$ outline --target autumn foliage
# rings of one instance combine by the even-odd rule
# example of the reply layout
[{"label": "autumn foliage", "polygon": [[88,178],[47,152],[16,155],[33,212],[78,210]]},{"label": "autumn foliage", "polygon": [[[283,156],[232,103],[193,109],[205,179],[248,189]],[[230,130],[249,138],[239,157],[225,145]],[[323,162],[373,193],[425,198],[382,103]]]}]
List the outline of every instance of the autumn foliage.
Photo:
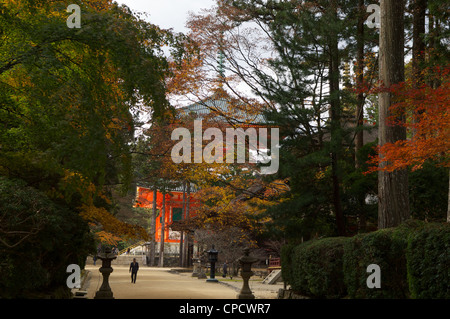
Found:
[{"label": "autumn foliage", "polygon": [[[378,147],[378,155],[371,158],[368,162],[371,166],[367,173],[381,170],[391,172],[395,170],[410,167],[414,170],[421,168],[425,161],[432,160],[442,166],[449,167],[450,163],[449,153],[450,145],[450,87],[450,66],[433,68],[432,73],[442,84],[435,89],[426,83],[415,88],[409,80],[389,89],[395,95],[398,102],[391,106],[391,112],[390,125],[401,125],[407,127],[409,138],[392,143],[388,143]],[[407,121],[401,122],[397,120],[399,114],[407,114]]]}]

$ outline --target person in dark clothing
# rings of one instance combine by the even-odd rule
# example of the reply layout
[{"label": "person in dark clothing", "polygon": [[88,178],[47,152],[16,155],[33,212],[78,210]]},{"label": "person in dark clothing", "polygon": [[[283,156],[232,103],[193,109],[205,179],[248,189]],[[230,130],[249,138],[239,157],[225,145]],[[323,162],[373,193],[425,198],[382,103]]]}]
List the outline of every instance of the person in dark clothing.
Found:
[{"label": "person in dark clothing", "polygon": [[131,272],[131,282],[134,283],[136,282],[137,273],[139,269],[139,265],[137,261],[136,263],[136,258],[133,258],[133,262],[130,265],[129,272]]},{"label": "person in dark clothing", "polygon": [[225,263],[223,265],[223,278],[225,278],[227,274],[227,270],[228,266],[226,260]]}]

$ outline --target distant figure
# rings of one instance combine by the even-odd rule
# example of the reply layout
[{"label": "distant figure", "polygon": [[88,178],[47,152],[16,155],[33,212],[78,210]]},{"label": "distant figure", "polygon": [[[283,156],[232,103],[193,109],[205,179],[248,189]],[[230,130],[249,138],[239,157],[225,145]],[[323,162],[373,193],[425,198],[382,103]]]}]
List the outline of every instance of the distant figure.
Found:
[{"label": "distant figure", "polygon": [[93,259],[94,267],[96,265],[97,255],[95,255],[94,254]]},{"label": "distant figure", "polygon": [[130,252],[130,248],[128,248],[126,254],[128,255]]},{"label": "distant figure", "polygon": [[222,273],[223,278],[225,278],[227,274],[227,262],[225,261],[223,265],[223,275]]},{"label": "distant figure", "polygon": [[139,265],[136,261],[136,258],[133,258],[133,262],[130,265],[129,272],[131,272],[131,282],[134,283],[136,282],[136,279],[137,273],[139,269]]}]

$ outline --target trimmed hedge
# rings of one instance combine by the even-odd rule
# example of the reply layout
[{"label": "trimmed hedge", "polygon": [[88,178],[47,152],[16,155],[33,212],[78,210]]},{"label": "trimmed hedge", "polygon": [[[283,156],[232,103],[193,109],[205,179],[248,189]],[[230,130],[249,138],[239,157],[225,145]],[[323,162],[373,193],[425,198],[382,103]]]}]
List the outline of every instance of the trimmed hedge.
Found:
[{"label": "trimmed hedge", "polygon": [[[344,248],[343,265],[344,279],[348,292],[349,298],[408,298],[409,294],[407,281],[406,264],[406,254],[408,233],[415,227],[404,226],[400,227],[380,230],[371,233],[358,235],[348,239]],[[367,272],[367,267],[371,264],[376,264],[380,267],[381,273],[381,289],[371,289],[367,287],[366,279],[371,274]]]},{"label": "trimmed hedge", "polygon": [[430,299],[434,298],[445,299],[450,299],[450,223],[444,224],[432,225],[428,225],[409,235],[408,246],[406,257],[407,261],[407,272],[409,287],[412,298],[423,298]]},{"label": "trimmed hedge", "polygon": [[[343,267],[343,246],[347,238],[339,237],[341,238],[327,238],[319,240],[313,240],[294,247],[291,246],[283,251],[282,264],[282,275],[285,281],[289,282],[293,290],[301,294],[317,298],[339,298],[346,295],[346,289],[344,284],[342,271]],[[286,262],[296,267],[285,266]],[[290,252],[291,257],[286,256]]]},{"label": "trimmed hedge", "polygon": [[[450,270],[450,224],[430,224],[412,220],[396,228],[385,229],[365,234],[361,234],[350,238],[336,237],[309,241],[296,246],[292,245],[285,246],[282,251],[282,277],[296,293],[316,298],[450,298],[449,288]],[[370,264],[376,264],[380,266],[381,272],[381,288],[368,289],[366,282],[367,278],[371,275],[365,271]]]}]

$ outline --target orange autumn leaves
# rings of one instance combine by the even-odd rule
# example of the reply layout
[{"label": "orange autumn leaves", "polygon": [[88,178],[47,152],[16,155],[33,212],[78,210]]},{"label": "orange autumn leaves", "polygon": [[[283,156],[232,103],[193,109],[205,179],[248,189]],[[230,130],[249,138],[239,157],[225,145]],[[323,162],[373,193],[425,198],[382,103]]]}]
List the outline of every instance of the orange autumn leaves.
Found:
[{"label": "orange autumn leaves", "polygon": [[91,182],[81,174],[70,170],[65,170],[65,176],[61,182],[61,187],[62,193],[58,193],[55,189],[53,195],[54,197],[67,198],[74,194],[81,194],[80,216],[88,222],[91,229],[100,241],[111,245],[115,245],[123,238],[133,238],[148,239],[148,235],[145,229],[137,225],[128,224],[118,219],[102,205],[96,205],[96,202],[102,201],[107,205],[111,204],[110,198],[104,194],[102,190]]},{"label": "orange autumn leaves", "polygon": [[[399,125],[407,127],[409,138],[392,143],[388,143],[378,147],[378,156],[372,157],[368,162],[371,166],[367,173],[381,170],[390,172],[412,166],[412,170],[420,169],[426,160],[434,160],[439,166],[450,167],[449,150],[450,146],[450,66],[438,67],[433,69],[435,77],[442,83],[437,89],[425,84],[415,88],[409,81],[391,88],[391,91],[399,102],[391,106],[391,125]],[[400,114],[406,114],[407,120],[403,122],[396,121],[394,117]]]}]

